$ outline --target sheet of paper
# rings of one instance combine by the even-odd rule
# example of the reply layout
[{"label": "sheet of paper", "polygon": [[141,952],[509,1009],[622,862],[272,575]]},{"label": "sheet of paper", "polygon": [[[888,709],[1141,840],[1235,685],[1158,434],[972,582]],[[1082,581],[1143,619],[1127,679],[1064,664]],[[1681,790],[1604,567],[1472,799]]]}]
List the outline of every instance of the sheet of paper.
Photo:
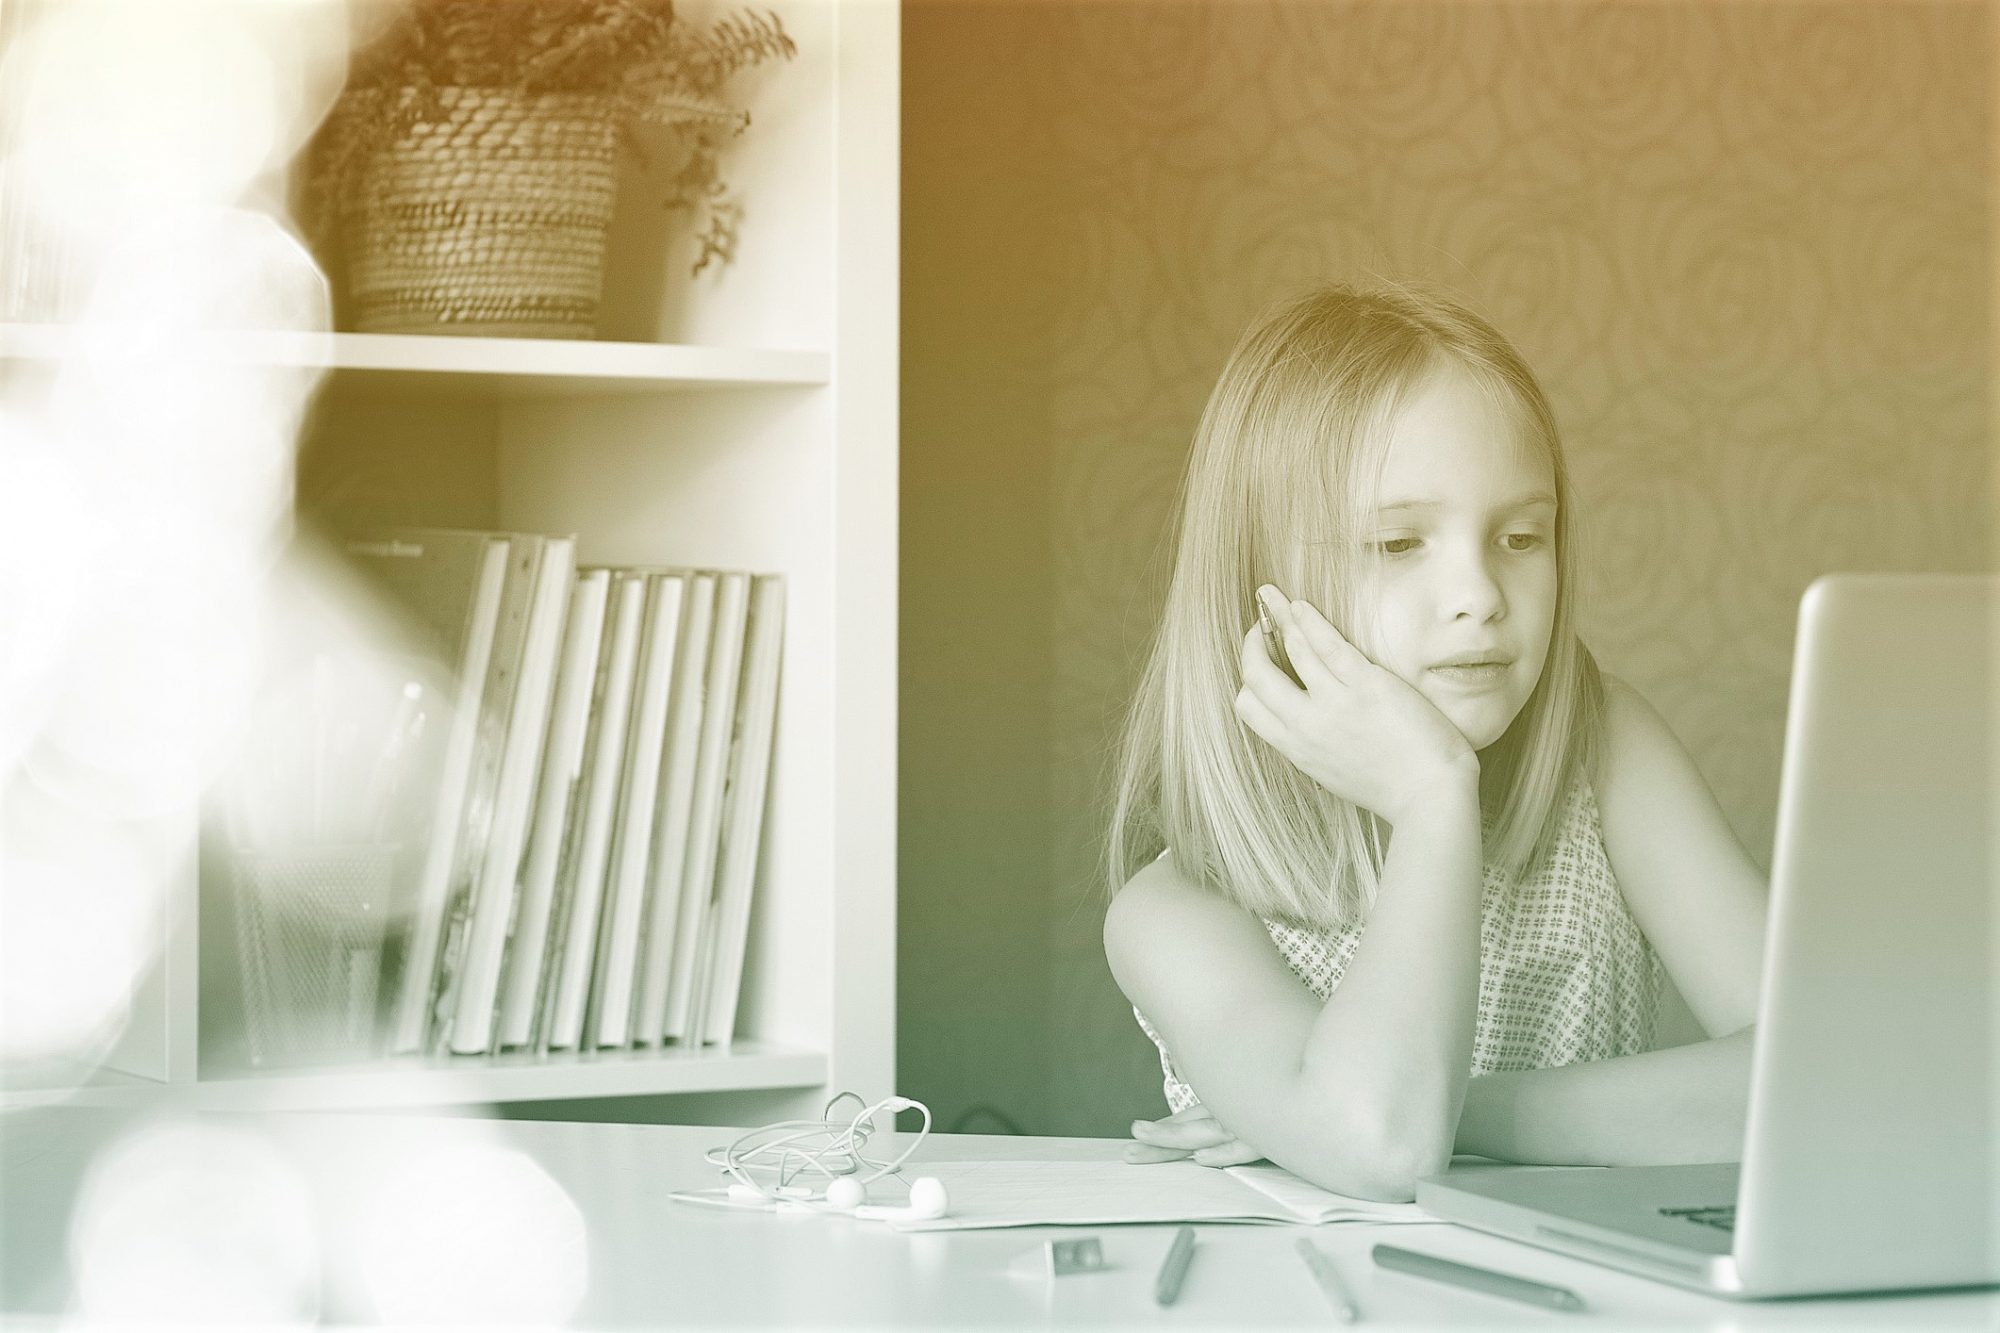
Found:
[{"label": "sheet of paper", "polygon": [[1433,1222],[1438,1220],[1412,1203],[1400,1204],[1360,1199],[1325,1190],[1273,1164],[1258,1164],[1225,1168],[1227,1174],[1266,1194],[1300,1219],[1317,1223],[1354,1220],[1376,1223],[1410,1223]]},{"label": "sheet of paper", "polygon": [[[1272,1167],[1267,1170],[1293,1183],[1289,1199],[1260,1174],[1256,1186],[1236,1177],[1237,1167],[1225,1171],[1188,1162],[1142,1164],[1066,1161],[922,1162],[904,1167],[904,1178],[933,1174],[946,1186],[951,1214],[943,1219],[891,1222],[898,1230],[957,1230],[1029,1226],[1214,1221],[1290,1223],[1340,1219],[1318,1216],[1332,1205],[1344,1205],[1352,1218],[1374,1221],[1433,1220],[1410,1205],[1379,1205],[1327,1193]],[[886,1180],[873,1189],[878,1201],[900,1202],[900,1196],[883,1189]],[[1296,1197],[1302,1211],[1294,1212],[1284,1204]]]}]

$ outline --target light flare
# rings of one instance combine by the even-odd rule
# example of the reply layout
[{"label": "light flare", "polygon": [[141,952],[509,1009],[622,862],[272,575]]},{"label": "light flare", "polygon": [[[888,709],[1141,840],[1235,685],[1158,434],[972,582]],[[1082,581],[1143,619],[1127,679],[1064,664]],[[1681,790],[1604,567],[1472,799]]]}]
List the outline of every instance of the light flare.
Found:
[{"label": "light flare", "polygon": [[157,885],[168,850],[80,813],[19,782],[0,806],[0,1062],[23,1065],[60,1059],[94,1061],[114,1044],[126,1020],[133,986],[151,960],[151,944],[158,934],[161,908]]},{"label": "light flare", "polygon": [[86,1322],[129,1320],[138,1322],[173,1321],[189,1327],[253,1323],[266,1328],[304,1328],[316,1325],[320,1308],[319,1238],[309,1191],[301,1175],[261,1132],[209,1122],[162,1120],[129,1133],[96,1158],[80,1192],[68,1239],[77,1310]]},{"label": "light flare", "polygon": [[41,224],[75,243],[183,207],[232,202],[292,152],[326,112],[344,66],[346,25],[343,5],[325,2],[252,5],[221,0],[132,3],[127,0],[66,0],[21,35],[0,71],[0,85],[17,88],[11,109],[17,125],[14,172]]},{"label": "light flare", "polygon": [[349,14],[338,0],[53,1],[34,9],[0,64],[6,202],[33,249],[62,270],[55,306],[15,316],[66,322],[48,363],[14,362],[0,383],[0,835],[0,1061],[98,1060],[117,1042],[136,986],[166,935],[170,885],[186,885],[201,796],[235,746],[257,678],[269,567],[288,530],[294,442],[325,357],[330,310],[325,280],[282,216],[282,167],[327,111],[344,75]]},{"label": "light flare", "polygon": [[587,1227],[581,1210],[556,1181],[524,1151],[496,1143],[467,1143],[455,1138],[385,1164],[370,1182],[371,1196],[363,1207],[355,1254],[361,1285],[377,1319],[392,1325],[436,1323],[555,1327],[572,1320],[587,1293],[589,1270]]},{"label": "light flare", "polygon": [[0,776],[13,772],[42,726],[52,703],[77,618],[85,604],[83,566],[75,557],[74,536],[88,527],[90,507],[73,471],[48,443],[34,413],[0,402],[0,624],[5,626],[6,651],[0,653]]}]

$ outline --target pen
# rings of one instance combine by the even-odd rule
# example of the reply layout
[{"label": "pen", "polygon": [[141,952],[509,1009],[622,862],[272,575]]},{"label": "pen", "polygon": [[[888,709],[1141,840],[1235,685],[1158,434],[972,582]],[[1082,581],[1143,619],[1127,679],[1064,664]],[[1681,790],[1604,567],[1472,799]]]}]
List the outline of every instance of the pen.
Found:
[{"label": "pen", "polygon": [[1340,1320],[1350,1324],[1359,1322],[1361,1313],[1330,1259],[1307,1239],[1300,1237],[1295,1246]]},{"label": "pen", "polygon": [[1196,1234],[1191,1226],[1182,1226],[1177,1233],[1156,1279],[1155,1298],[1157,1303],[1164,1306],[1173,1304],[1177,1298],[1194,1250]]},{"label": "pen", "polygon": [[1372,1252],[1375,1263],[1380,1267],[1554,1310],[1581,1311],[1586,1308],[1582,1299],[1571,1290],[1499,1273],[1388,1245],[1376,1244]]},{"label": "pen", "polygon": [[1296,684],[1302,684],[1297,672],[1291,663],[1281,637],[1265,603],[1259,597],[1258,602],[1259,625],[1268,657]]}]

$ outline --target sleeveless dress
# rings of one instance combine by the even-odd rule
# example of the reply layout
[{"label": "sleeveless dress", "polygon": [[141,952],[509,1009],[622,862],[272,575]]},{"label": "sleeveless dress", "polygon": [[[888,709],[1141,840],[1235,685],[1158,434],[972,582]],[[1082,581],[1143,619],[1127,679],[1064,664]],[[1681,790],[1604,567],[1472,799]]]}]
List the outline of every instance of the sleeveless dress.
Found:
[{"label": "sleeveless dress", "polygon": [[[1471,1074],[1563,1066],[1635,1053],[1651,1048],[1663,973],[1659,959],[1628,910],[1603,847],[1600,815],[1588,783],[1580,779],[1569,787],[1550,850],[1512,882],[1497,866],[1487,862],[1483,877],[1479,985]],[[1363,927],[1317,932],[1266,917],[1263,924],[1291,969],[1323,1001],[1331,995],[1360,943]],[[1159,1049],[1166,1099],[1175,1113],[1201,1099],[1178,1075],[1164,1041],[1135,1006],[1139,1026]]]}]

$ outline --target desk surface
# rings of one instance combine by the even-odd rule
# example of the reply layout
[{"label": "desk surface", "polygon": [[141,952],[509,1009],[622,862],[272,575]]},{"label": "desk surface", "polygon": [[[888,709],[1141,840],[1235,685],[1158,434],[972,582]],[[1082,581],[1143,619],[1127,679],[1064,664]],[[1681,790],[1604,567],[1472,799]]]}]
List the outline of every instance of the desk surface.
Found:
[{"label": "desk surface", "polygon": [[[734,1132],[700,1127],[510,1122],[367,1114],[148,1118],[131,1111],[41,1108],[0,1119],[0,1305],[14,1318],[74,1310],[81,1289],[93,1310],[152,1315],[174,1294],[255,1314],[366,1321],[387,1307],[399,1322],[522,1319],[584,1327],[717,1325],[1330,1324],[1328,1309],[1293,1247],[1308,1234],[1347,1278],[1369,1325],[1526,1325],[1555,1315],[1373,1269],[1367,1250],[1377,1239],[1573,1288],[1602,1325],[2000,1328],[2000,1292],[1747,1304],[1711,1299],[1448,1225],[1205,1225],[1178,1304],[1161,1311],[1151,1287],[1175,1228],[1151,1225],[903,1234],[849,1218],[708,1209],[668,1202],[669,1191],[718,1183],[700,1156]],[[913,1162],[991,1158],[1117,1160],[1119,1140],[933,1135]],[[1053,1237],[1099,1236],[1110,1271],[1052,1279],[1010,1275],[1009,1261]],[[869,1155],[892,1158],[909,1139],[881,1133]]]}]

